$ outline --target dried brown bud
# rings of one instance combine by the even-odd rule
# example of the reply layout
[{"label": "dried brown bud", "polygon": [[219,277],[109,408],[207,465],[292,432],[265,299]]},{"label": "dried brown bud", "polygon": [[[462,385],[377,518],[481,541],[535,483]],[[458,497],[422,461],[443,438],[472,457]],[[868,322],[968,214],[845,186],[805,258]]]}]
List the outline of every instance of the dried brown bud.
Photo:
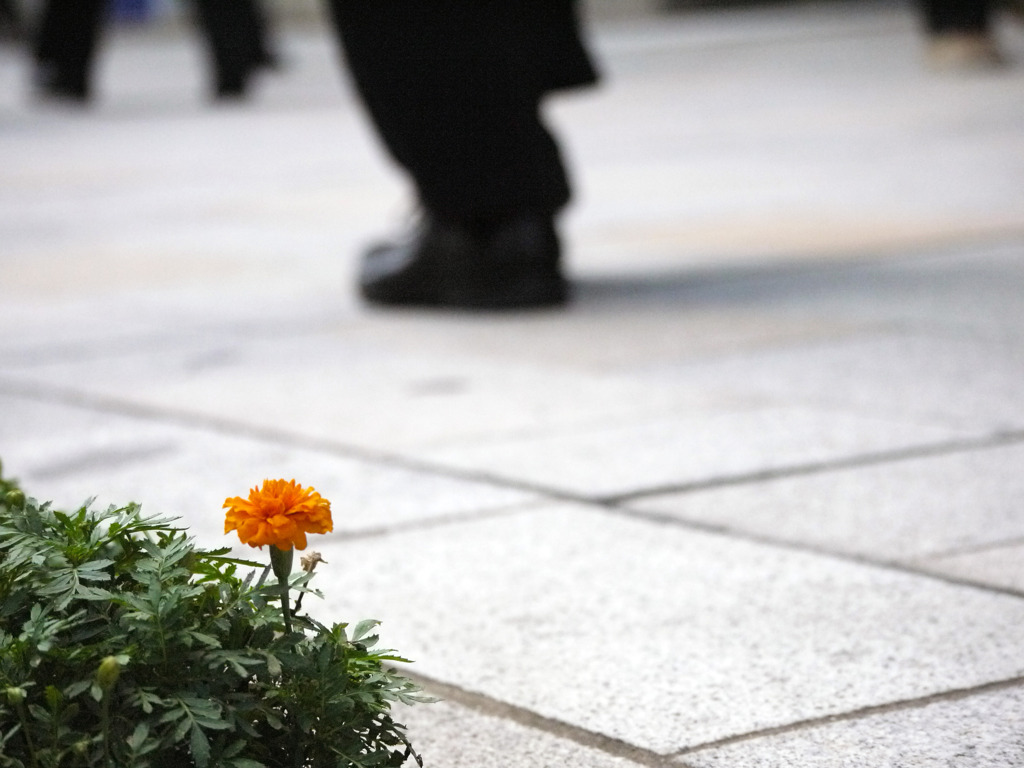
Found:
[{"label": "dried brown bud", "polygon": [[318,563],[322,563],[327,564],[327,561],[324,560],[319,552],[313,551],[306,555],[301,557],[300,562],[302,569],[307,572],[312,572]]}]

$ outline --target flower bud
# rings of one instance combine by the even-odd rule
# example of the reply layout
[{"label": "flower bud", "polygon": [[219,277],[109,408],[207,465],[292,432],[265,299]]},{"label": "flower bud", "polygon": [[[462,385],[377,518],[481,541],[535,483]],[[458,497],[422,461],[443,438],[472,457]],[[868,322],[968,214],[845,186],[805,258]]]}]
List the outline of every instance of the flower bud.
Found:
[{"label": "flower bud", "polygon": [[22,509],[25,505],[25,495],[21,490],[15,489],[9,491],[5,494],[4,501],[5,505],[11,509]]},{"label": "flower bud", "polygon": [[120,674],[121,666],[117,659],[112,656],[107,656],[101,661],[96,674],[96,681],[102,690],[107,691],[115,684]]},{"label": "flower bud", "polygon": [[20,705],[26,697],[26,691],[22,688],[13,686],[6,688],[5,693],[9,703],[14,706]]}]

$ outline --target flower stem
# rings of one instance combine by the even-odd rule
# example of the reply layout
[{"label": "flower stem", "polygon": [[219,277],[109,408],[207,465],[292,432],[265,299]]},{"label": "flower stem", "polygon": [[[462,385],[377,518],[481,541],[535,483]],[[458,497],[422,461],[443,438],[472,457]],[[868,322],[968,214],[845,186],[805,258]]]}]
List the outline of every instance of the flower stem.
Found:
[{"label": "flower stem", "polygon": [[32,766],[38,766],[39,764],[31,735],[28,721],[25,715],[23,704],[19,702],[14,706],[22,726],[31,761]]},{"label": "flower stem", "polygon": [[272,544],[270,550],[271,563],[275,576],[278,580],[281,591],[281,604],[285,630],[288,635],[292,632],[289,594],[289,579],[292,567],[294,549],[283,550]]},{"label": "flower stem", "polygon": [[107,768],[110,768],[111,764],[110,745],[109,747],[110,738],[109,705],[110,691],[108,690],[103,692],[103,698],[101,702],[101,724],[103,740],[104,761]]}]

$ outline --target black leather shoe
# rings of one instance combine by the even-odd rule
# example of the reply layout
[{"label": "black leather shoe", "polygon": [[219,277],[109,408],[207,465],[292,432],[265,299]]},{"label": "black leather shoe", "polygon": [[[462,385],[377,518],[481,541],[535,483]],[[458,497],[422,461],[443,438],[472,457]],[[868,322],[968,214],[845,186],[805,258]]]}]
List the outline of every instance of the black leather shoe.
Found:
[{"label": "black leather shoe", "polygon": [[525,216],[483,229],[443,222],[427,215],[405,241],[372,248],[364,257],[359,282],[362,295],[369,302],[382,305],[438,306],[469,309],[514,309],[559,306],[568,300],[568,285],[559,268],[560,245],[552,220],[546,217]]}]

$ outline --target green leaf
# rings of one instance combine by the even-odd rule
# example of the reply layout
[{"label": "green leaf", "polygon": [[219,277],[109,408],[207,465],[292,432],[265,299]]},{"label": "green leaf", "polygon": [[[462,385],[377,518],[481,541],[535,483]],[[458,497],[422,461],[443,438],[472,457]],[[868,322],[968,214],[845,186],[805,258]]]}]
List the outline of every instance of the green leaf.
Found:
[{"label": "green leaf", "polygon": [[207,768],[210,757],[210,745],[208,739],[200,727],[193,727],[191,731],[189,750],[196,764],[197,768]]},{"label": "green leaf", "polygon": [[363,620],[358,623],[352,632],[351,641],[355,642],[363,640],[370,632],[381,624],[378,620]]},{"label": "green leaf", "polygon": [[220,648],[221,644],[219,640],[211,635],[196,631],[190,630],[188,633],[191,637],[211,648]]},{"label": "green leaf", "polygon": [[[101,571],[115,564],[114,560],[104,559],[96,560],[84,562],[78,565],[78,570],[80,573],[84,572]],[[110,574],[103,573],[101,578],[110,579]],[[99,574],[94,575],[90,575],[90,578],[100,578]]]},{"label": "green leaf", "polygon": [[144,722],[140,722],[135,728],[131,736],[127,740],[128,744],[134,752],[139,752],[142,748],[149,734],[149,726]]},{"label": "green leaf", "polygon": [[389,653],[385,653],[381,654],[375,654],[375,658],[384,661],[392,661],[402,663],[414,663],[410,660],[400,656]]},{"label": "green leaf", "polygon": [[[158,722],[162,723],[175,721],[180,719],[185,718],[186,712],[184,709],[179,707],[179,708],[170,709],[163,714],[159,719]],[[181,734],[176,740],[179,740],[184,734],[184,729]],[[186,718],[186,730],[189,722]]]},{"label": "green leaf", "polygon": [[218,719],[214,719],[196,715],[195,722],[204,728],[212,730],[225,730],[230,729],[233,727],[231,723]]}]

